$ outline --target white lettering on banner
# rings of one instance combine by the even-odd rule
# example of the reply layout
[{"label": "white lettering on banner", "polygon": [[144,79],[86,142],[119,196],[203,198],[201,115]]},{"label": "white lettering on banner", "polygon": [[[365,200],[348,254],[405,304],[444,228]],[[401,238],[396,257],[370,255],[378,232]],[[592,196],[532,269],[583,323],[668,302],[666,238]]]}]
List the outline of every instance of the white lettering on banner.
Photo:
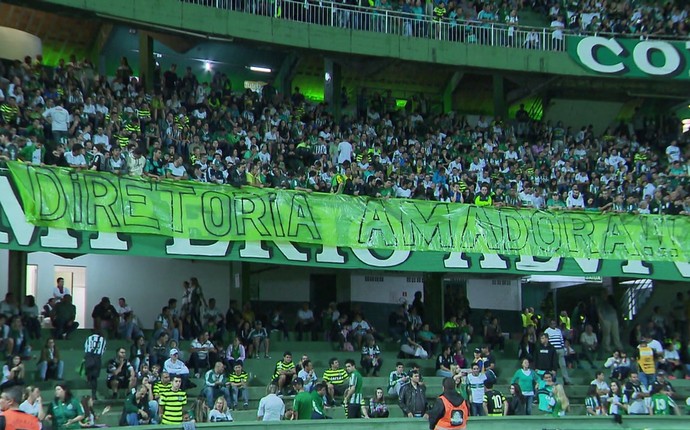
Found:
[{"label": "white lettering on banner", "polygon": [[50,248],[63,249],[78,249],[78,242],[76,238],[69,235],[67,230],[48,228],[48,231],[46,235],[40,238],[40,242],[42,247]]},{"label": "white lettering on banner", "polygon": [[173,244],[166,246],[166,253],[169,255],[188,255],[214,257],[221,257],[226,255],[230,244],[229,242],[223,242],[219,241],[208,245],[192,245],[190,239],[184,238],[173,238]]},{"label": "white lettering on banner", "polygon": [[615,40],[602,37],[593,36],[582,39],[577,46],[577,53],[580,60],[583,64],[592,70],[600,73],[613,74],[621,72],[625,70],[625,65],[621,62],[610,65],[605,65],[600,63],[595,52],[596,48],[603,47],[609,49],[617,57],[624,52],[624,48]]},{"label": "white lettering on banner", "polygon": [[292,261],[307,262],[308,260],[308,254],[306,253],[299,252],[293,244],[289,242],[283,242],[279,243],[275,243],[276,246],[288,260]]},{"label": "white lettering on banner", "polygon": [[[677,49],[667,42],[659,41],[642,41],[636,45],[633,51],[633,59],[637,67],[642,71],[650,75],[657,76],[665,76],[673,74],[677,71],[681,64],[681,57]],[[664,57],[664,62],[663,66],[654,66],[650,60],[652,51],[659,51]]]},{"label": "white lettering on banner", "polygon": [[246,241],[243,247],[241,248],[239,253],[241,258],[251,258],[266,259],[270,259],[271,256],[269,251],[262,248],[260,241]]},{"label": "white lettering on banner", "polygon": [[628,274],[651,275],[651,271],[649,267],[645,266],[642,261],[638,260],[630,260],[621,266],[621,270],[623,273]]},{"label": "white lettering on banner", "polygon": [[575,258],[573,258],[584,274],[585,273],[595,273],[600,270],[601,260],[599,259]]},{"label": "white lettering on banner", "polygon": [[90,247],[93,249],[105,250],[109,250],[128,251],[128,243],[120,239],[116,233],[107,233],[101,232],[96,234],[95,238],[90,239]]},{"label": "white lettering on banner", "polygon": [[560,267],[562,259],[559,257],[553,257],[545,261],[536,261],[533,256],[528,256],[524,255],[519,257],[518,261],[516,263],[516,269],[523,271],[538,272],[557,272]]},{"label": "white lettering on banner", "polygon": [[321,251],[316,254],[316,261],[320,263],[345,264],[345,260],[343,256],[339,254],[337,247],[323,246]]},{"label": "white lettering on banner", "polygon": [[389,257],[384,259],[381,259],[373,255],[369,249],[356,249],[356,248],[352,250],[353,254],[363,263],[373,267],[393,267],[402,264],[409,258],[411,251],[403,250],[399,250],[393,251]]},{"label": "white lettering on banner", "polygon": [[688,263],[674,262],[675,265],[682,277],[686,278],[690,278],[690,263]]},{"label": "white lettering on banner", "polygon": [[482,254],[482,258],[480,258],[480,267],[483,269],[494,269],[507,270],[508,266],[507,262],[497,254]]},{"label": "white lettering on banner", "polygon": [[444,268],[466,269],[470,267],[469,260],[464,258],[463,259],[464,253],[460,252],[451,252],[448,257],[444,261]]},{"label": "white lettering on banner", "polygon": [[[7,218],[9,225],[17,243],[23,246],[28,246],[31,242],[35,229],[35,227],[27,222],[25,214],[12,189],[8,178],[4,176],[0,176],[0,205],[3,209]],[[0,243],[9,243],[9,237],[5,232],[0,232]]]}]

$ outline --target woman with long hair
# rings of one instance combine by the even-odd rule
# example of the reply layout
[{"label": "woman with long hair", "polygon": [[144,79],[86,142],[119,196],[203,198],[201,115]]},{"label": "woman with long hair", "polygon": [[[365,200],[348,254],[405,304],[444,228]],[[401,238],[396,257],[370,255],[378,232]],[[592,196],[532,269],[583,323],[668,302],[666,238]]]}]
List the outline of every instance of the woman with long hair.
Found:
[{"label": "woman with long hair", "polygon": [[94,400],[90,395],[86,395],[81,398],[81,405],[84,412],[84,417],[79,423],[82,428],[95,428],[103,426],[98,424],[98,420],[105,415],[112,409],[109,405],[105,407],[100,415],[97,415],[94,406]]},{"label": "woman with long hair", "polygon": [[377,386],[375,394],[369,401],[369,418],[386,418],[389,416],[389,412],[388,407],[386,403],[383,389]]},{"label": "woman with long hair", "polygon": [[613,416],[616,423],[621,424],[622,422],[622,412],[627,411],[628,407],[627,396],[625,396],[621,387],[621,383],[617,380],[612,380],[610,384],[610,390],[608,403],[609,407],[609,415]]},{"label": "woman with long hair", "polygon": [[214,407],[208,414],[208,422],[232,422],[233,418],[230,412],[226,399],[222,395],[215,400]]},{"label": "woman with long hair", "polygon": [[532,404],[535,394],[535,387],[538,381],[538,377],[535,371],[530,368],[530,361],[527,359],[522,359],[521,368],[516,371],[511,380],[511,384],[518,384],[525,401],[526,409],[525,411],[526,415],[531,415],[532,409]]},{"label": "woman with long hair", "polygon": [[552,415],[555,417],[561,417],[565,415],[569,408],[569,400],[565,392],[564,388],[562,384],[555,384],[553,388],[552,396],[553,400],[553,407]]},{"label": "woman with long hair", "polygon": [[45,343],[43,349],[42,347],[40,358],[37,366],[40,378],[43,382],[50,377],[60,380],[63,379],[64,363],[60,358],[60,352],[53,338],[48,338]]},{"label": "woman with long hair", "polygon": [[18,355],[14,355],[2,368],[2,380],[0,383],[0,389],[5,389],[17,385],[24,385],[25,366],[22,362],[22,358]]},{"label": "woman with long hair", "polygon": [[508,415],[526,415],[526,401],[519,384],[514,383],[510,385],[510,394],[511,396],[508,402],[509,402]]},{"label": "woman with long hair", "polygon": [[588,416],[606,415],[606,413],[603,409],[601,400],[599,395],[597,391],[597,387],[595,384],[591,384],[587,392],[585,400],[586,411]]},{"label": "woman with long hair", "polygon": [[209,408],[205,396],[198,396],[190,412],[191,418],[197,423],[203,423],[208,422],[209,414]]},{"label": "woman with long hair", "polygon": [[80,422],[85,416],[83,407],[80,402],[73,398],[72,394],[69,388],[62,384],[55,385],[55,398],[49,406],[46,418],[52,421],[52,427],[54,430],[71,429],[76,429],[80,428]]},{"label": "woman with long hair", "polygon": [[43,421],[46,415],[43,409],[43,407],[40,389],[37,387],[29,385],[24,389],[23,398],[23,402],[19,405],[19,410],[27,414],[37,417],[39,421]]}]

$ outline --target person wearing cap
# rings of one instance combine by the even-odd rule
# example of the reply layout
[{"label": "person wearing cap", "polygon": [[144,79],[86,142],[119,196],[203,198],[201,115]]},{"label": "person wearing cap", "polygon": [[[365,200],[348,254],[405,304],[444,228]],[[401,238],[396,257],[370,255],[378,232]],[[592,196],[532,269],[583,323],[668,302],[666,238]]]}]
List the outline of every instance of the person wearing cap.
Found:
[{"label": "person wearing cap", "polygon": [[667,392],[669,396],[674,397],[676,396],[676,392],[671,383],[668,379],[670,375],[666,371],[662,370],[658,370],[656,374],[656,378],[652,384],[652,388],[650,390],[657,386],[661,386],[662,391]]},{"label": "person wearing cap", "polygon": [[190,386],[189,377],[190,372],[188,368],[184,362],[179,359],[179,350],[176,348],[172,348],[170,351],[170,357],[164,362],[163,369],[170,374],[171,378],[178,376],[182,379],[183,388]]},{"label": "person wearing cap", "polygon": [[293,418],[295,420],[308,420],[312,418],[313,408],[311,395],[304,390],[304,382],[301,378],[297,377],[292,382],[293,387],[297,394],[294,399],[293,406],[294,413]]}]

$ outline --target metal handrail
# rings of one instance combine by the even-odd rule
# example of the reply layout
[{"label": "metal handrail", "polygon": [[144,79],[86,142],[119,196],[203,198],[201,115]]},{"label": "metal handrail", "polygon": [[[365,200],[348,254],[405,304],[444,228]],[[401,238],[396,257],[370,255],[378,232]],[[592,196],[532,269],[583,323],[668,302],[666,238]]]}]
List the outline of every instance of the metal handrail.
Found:
[{"label": "metal handrail", "polygon": [[[564,50],[568,39],[574,36],[592,35],[607,37],[681,41],[676,38],[661,35],[623,34],[604,32],[593,33],[584,31],[574,32],[568,29],[561,30],[562,37],[551,28],[516,25],[465,19],[451,20],[446,17],[440,20],[435,18],[428,2],[421,14],[409,13],[398,10],[371,7],[367,5],[358,6],[330,1],[286,0],[181,0],[182,2],[263,16],[347,29],[385,33],[408,37],[418,37],[449,41],[540,50],[545,51]],[[369,0],[358,0],[363,3]]]}]

